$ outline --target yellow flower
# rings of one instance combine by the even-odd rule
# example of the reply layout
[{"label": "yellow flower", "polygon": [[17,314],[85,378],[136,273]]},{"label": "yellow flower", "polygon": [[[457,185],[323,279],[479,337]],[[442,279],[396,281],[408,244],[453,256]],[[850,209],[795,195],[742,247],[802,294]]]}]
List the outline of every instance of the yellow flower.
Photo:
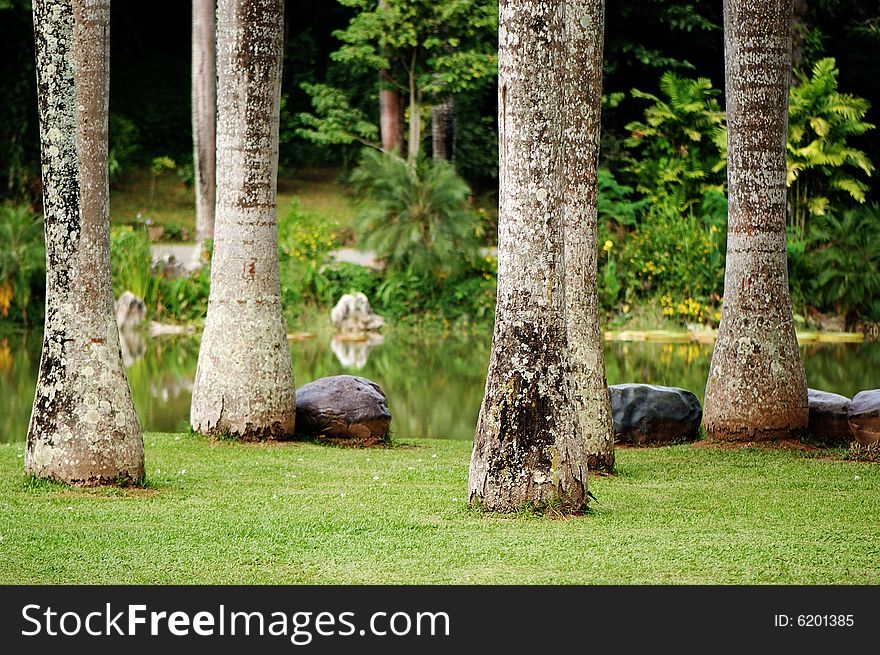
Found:
[{"label": "yellow flower", "polygon": [[603,250],[606,252],[610,251],[613,247],[613,242],[610,240],[606,240],[603,246]]}]

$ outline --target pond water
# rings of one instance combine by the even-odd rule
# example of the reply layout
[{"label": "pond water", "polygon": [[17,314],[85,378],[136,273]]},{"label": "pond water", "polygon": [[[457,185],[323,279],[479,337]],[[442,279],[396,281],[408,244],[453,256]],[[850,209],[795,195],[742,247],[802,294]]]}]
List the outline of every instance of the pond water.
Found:
[{"label": "pond water", "polygon": [[[391,330],[382,343],[362,344],[334,341],[330,333],[319,333],[317,338],[290,342],[296,380],[299,385],[323,376],[342,374],[360,375],[376,381],[386,391],[393,416],[392,427],[397,435],[471,440],[482,396],[491,336],[426,336],[415,331]],[[188,416],[199,343],[196,337],[168,336],[147,338],[135,347],[127,372],[142,423],[146,431],[178,431],[188,429]],[[712,350],[710,344],[607,341],[606,346],[608,384],[627,382],[647,382],[690,389],[702,399]],[[24,442],[32,404],[42,336],[37,332],[23,335],[0,336],[0,442]],[[880,342],[855,344],[814,343],[801,346],[809,386],[850,396],[863,389],[880,387]]]}]

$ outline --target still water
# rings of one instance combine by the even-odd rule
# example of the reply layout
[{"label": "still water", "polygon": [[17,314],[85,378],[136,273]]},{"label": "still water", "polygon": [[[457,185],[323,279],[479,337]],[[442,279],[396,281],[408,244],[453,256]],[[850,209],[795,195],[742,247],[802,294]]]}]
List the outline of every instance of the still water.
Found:
[{"label": "still water", "polygon": [[[328,332],[307,340],[290,342],[296,380],[299,385],[320,377],[339,374],[359,374],[378,383],[386,391],[393,416],[392,427],[397,435],[461,439],[472,439],[483,390],[491,337],[487,335],[453,336],[425,335],[398,329],[388,334],[381,343],[367,344],[334,341]],[[187,429],[192,386],[198,355],[198,338],[183,336],[146,338],[130,350],[127,372],[143,427],[148,431],[178,431]],[[605,343],[608,383],[645,382],[687,388],[702,398],[713,346],[696,343],[671,343],[610,341]],[[24,442],[33,398],[42,336],[38,332],[22,335],[0,336],[0,442]],[[880,342],[856,344],[813,343],[801,346],[809,386],[850,396],[863,389],[880,387]]]}]

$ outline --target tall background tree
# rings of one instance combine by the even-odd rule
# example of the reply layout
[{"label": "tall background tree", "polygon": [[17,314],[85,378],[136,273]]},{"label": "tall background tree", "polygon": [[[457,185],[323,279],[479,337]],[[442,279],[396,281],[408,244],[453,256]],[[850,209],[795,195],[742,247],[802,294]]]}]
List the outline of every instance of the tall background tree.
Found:
[{"label": "tall background tree", "polygon": [[37,77],[43,169],[47,269],[46,312],[43,345],[37,387],[28,434],[25,465],[27,473],[79,485],[139,482],[144,476],[144,452],[140,426],[121,359],[112,292],[109,249],[108,164],[109,0],[37,0],[33,3]]},{"label": "tall background tree", "polygon": [[[381,72],[382,90],[396,90],[407,98],[407,159],[417,159],[422,148],[423,105],[427,102],[444,102],[447,97],[466,90],[473,90],[490,82],[496,63],[491,35],[494,31],[496,16],[495,3],[490,0],[454,0],[440,4],[426,0],[387,0],[377,3],[372,0],[338,0],[341,4],[354,8],[356,12],[345,29],[333,32],[344,44],[331,56],[336,60],[360,72],[375,71]],[[345,136],[335,123],[321,120],[321,106],[316,103],[319,116],[305,119],[315,130],[303,133],[317,140],[330,138],[330,132],[337,132],[337,139],[352,139],[352,135]],[[325,87],[306,87],[316,99],[328,93]],[[383,109],[383,120],[391,124],[390,108],[387,117]]]},{"label": "tall background tree", "polygon": [[[602,2],[571,2],[563,13],[553,3],[527,1],[501,4],[499,23],[499,67],[500,191],[497,311],[486,388],[478,422],[469,475],[469,500],[495,511],[512,511],[525,504],[552,505],[563,511],[581,511],[587,503],[588,452],[585,428],[604,439],[610,427],[607,390],[603,394],[604,377],[594,321],[578,314],[595,312],[595,285],[590,250],[595,248],[595,234],[589,221],[593,208],[577,209],[577,204],[594,202],[595,170],[578,171],[581,166],[595,167],[598,134],[580,134],[578,128],[597,130],[600,95],[592,93],[600,84]],[[590,91],[571,88],[585,77]]]},{"label": "tall background tree", "polygon": [[732,440],[751,440],[794,436],[806,427],[808,415],[806,381],[796,337],[789,293],[786,246],[786,142],[792,43],[791,34],[792,0],[724,0],[727,117],[728,121],[728,235],[723,310],[705,394],[704,422],[710,437]]},{"label": "tall background tree", "polygon": [[196,203],[196,240],[201,241],[213,238],[214,229],[216,145],[216,33],[216,0],[192,0],[192,122],[195,195]]},{"label": "tall background tree", "polygon": [[196,431],[208,434],[228,434],[245,439],[284,438],[293,435],[295,415],[294,381],[280,294],[276,197],[283,16],[283,0],[219,0],[217,30],[218,110],[217,137],[218,146],[216,224],[208,312],[200,349],[191,408],[191,424]]}]

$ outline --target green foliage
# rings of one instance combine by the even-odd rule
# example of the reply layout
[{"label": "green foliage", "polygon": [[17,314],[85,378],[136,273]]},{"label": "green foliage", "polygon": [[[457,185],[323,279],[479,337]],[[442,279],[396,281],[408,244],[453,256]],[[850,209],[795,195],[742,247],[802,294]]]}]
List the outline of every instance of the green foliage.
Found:
[{"label": "green foliage", "polygon": [[838,92],[838,71],[834,58],[824,58],[814,65],[811,76],[796,71],[800,84],[791,88],[790,97],[787,168],[788,202],[791,209],[791,225],[799,236],[803,237],[808,216],[822,216],[833,206],[836,197],[847,196],[859,203],[865,202],[868,185],[854,174],[858,169],[870,177],[875,167],[864,152],[848,144],[850,139],[864,134],[875,126],[863,120],[870,106],[865,99]]},{"label": "green foliage", "polygon": [[302,127],[295,128],[295,134],[316,144],[327,145],[342,144],[347,145],[356,142],[377,147],[378,129],[375,123],[371,122],[363,111],[353,106],[343,90],[326,84],[301,83],[301,87],[311,98],[314,114],[300,112],[295,118]]},{"label": "green foliage", "polygon": [[[636,230],[625,234],[615,268],[627,303],[638,303],[650,299],[654,302],[659,301],[663,316],[686,322],[715,323],[721,318],[718,314],[723,288],[726,216],[718,211],[717,199],[709,195],[703,204],[687,214],[682,214],[674,204],[664,203],[652,206],[649,216]],[[613,262],[614,250],[606,242],[604,250],[609,263]],[[608,276],[607,264],[604,275]]]},{"label": "green foliage", "polygon": [[45,271],[45,255],[43,222],[42,217],[31,212],[28,207],[2,204],[0,208],[0,286],[0,319],[14,318],[25,324],[38,317],[29,314],[33,296],[42,295]]},{"label": "green foliage", "polygon": [[634,196],[634,189],[630,186],[619,183],[612,172],[605,168],[600,168],[598,172],[598,216],[601,221],[632,227],[638,224],[651,203],[651,199],[647,197],[638,198]]},{"label": "green foliage", "polygon": [[308,301],[323,304],[335,302],[333,297],[334,289],[326,273],[326,268],[330,262],[330,253],[340,246],[338,239],[340,227],[337,223],[307,212],[302,211],[298,203],[293,201],[285,217],[279,221],[279,255],[282,298],[288,309],[298,307]]},{"label": "green foliage", "polygon": [[118,298],[127,289],[145,301],[149,318],[160,320],[189,321],[202,319],[206,315],[210,284],[210,261],[212,244],[208,243],[203,254],[203,265],[199,270],[184,276],[165,277],[162,272],[153,270],[150,242],[145,229],[128,226],[112,226],[110,237],[110,246],[114,296]]},{"label": "green foliage", "polygon": [[413,164],[393,155],[367,150],[363,155],[360,165],[352,174],[351,180],[362,195],[363,200],[354,224],[361,246],[375,251],[391,272],[410,274],[421,279],[444,280],[460,272],[475,255],[478,244],[478,224],[476,216],[468,201],[470,190],[449,163],[422,159]]},{"label": "green foliage", "polygon": [[127,169],[132,165],[140,149],[139,142],[139,130],[135,123],[127,117],[118,113],[110,112],[108,125],[109,137],[108,167],[110,180],[115,181]]},{"label": "green foliage", "polygon": [[[495,41],[497,30],[497,3],[493,0],[451,0],[441,3],[424,0],[389,0],[382,4],[367,0],[337,0],[356,12],[346,28],[332,33],[344,43],[331,57],[356,72],[368,75],[382,70],[388,86],[407,95],[409,103],[409,121],[421,121],[422,103],[445,96],[471,92],[492,82],[497,68],[497,50]],[[318,116],[301,115],[300,120],[307,126],[303,134],[317,142],[346,143],[327,139],[347,138],[364,130],[350,129],[342,118],[353,114],[345,93],[335,90],[313,88],[310,92]],[[409,152],[417,154],[421,144],[409,144]]]},{"label": "green foliage", "polygon": [[149,314],[155,314],[159,297],[159,285],[158,278],[152,274],[152,260],[149,240],[145,230],[132,228],[131,226],[112,226],[110,234],[110,246],[112,277],[114,297],[118,297],[127,290],[144,300]]},{"label": "green foliage", "polygon": [[207,313],[207,307],[210,289],[210,267],[207,263],[198,270],[188,275],[168,278],[164,277],[158,277],[158,300],[156,310],[157,318],[166,318],[176,321],[193,321],[203,319]]},{"label": "green foliage", "polygon": [[331,56],[362,70],[390,70],[400,89],[409,90],[404,81],[411,75],[425,94],[440,93],[455,94],[478,87],[491,79],[497,64],[494,36],[497,31],[497,4],[491,0],[451,0],[441,3],[424,0],[388,0],[383,7],[370,0],[338,0],[341,4],[354,8],[357,12],[345,29],[333,33],[345,44]]},{"label": "green foliage", "polygon": [[633,89],[632,97],[648,100],[654,103],[645,109],[645,120],[629,123],[625,128],[631,133],[624,143],[632,149],[624,170],[630,174],[638,191],[655,201],[668,197],[680,211],[686,211],[700,203],[706,192],[724,190],[725,115],[718,102],[719,91],[705,78],[694,79],[682,78],[671,72],[665,72],[660,81],[660,88],[666,99]]},{"label": "green foliage", "polygon": [[880,205],[872,204],[847,210],[839,214],[828,213],[810,229],[812,246],[811,267],[814,272],[811,285],[814,302],[822,309],[833,309],[845,314],[850,327],[854,324],[856,317],[869,310],[870,304],[880,298]]}]

